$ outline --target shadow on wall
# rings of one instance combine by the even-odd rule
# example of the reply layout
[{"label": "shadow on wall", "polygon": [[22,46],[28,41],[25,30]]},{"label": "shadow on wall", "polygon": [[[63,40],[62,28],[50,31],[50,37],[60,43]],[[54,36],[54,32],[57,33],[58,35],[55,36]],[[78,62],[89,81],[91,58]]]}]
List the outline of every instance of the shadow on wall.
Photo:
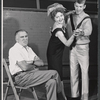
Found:
[{"label": "shadow on wall", "polygon": [[90,58],[89,57],[90,62],[89,73],[89,78],[91,79],[95,79],[96,78],[97,80],[98,75],[98,71],[97,73],[98,69],[98,64],[97,63],[98,59],[97,61],[98,57],[98,52],[97,54],[98,50],[98,39],[97,41],[98,37],[98,22],[97,18],[92,18],[92,26],[93,28],[92,33],[90,37],[90,50],[89,54]]},{"label": "shadow on wall", "polygon": [[29,43],[28,46],[30,46],[34,52],[38,55],[39,55],[39,51],[38,46],[34,43]]},{"label": "shadow on wall", "polygon": [[92,33],[90,37],[90,62],[96,64],[97,66],[97,59],[98,53],[97,55],[98,48],[97,50],[98,44],[98,39],[97,41],[98,37],[98,20],[99,19],[95,18],[90,19],[92,20],[92,26],[93,28]]},{"label": "shadow on wall", "polygon": [[7,18],[3,20],[3,55],[6,59],[8,56],[8,51],[10,47],[14,45],[15,41],[15,37],[14,36],[15,32],[19,29],[19,23],[16,19],[12,18]]}]

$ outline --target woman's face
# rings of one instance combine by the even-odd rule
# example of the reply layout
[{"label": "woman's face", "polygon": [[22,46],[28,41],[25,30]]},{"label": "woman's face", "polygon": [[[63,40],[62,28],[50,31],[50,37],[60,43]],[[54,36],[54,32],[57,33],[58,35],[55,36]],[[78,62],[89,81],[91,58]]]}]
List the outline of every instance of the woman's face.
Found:
[{"label": "woman's face", "polygon": [[63,24],[64,22],[64,14],[60,12],[57,12],[54,18],[55,22],[60,23],[58,24]]}]

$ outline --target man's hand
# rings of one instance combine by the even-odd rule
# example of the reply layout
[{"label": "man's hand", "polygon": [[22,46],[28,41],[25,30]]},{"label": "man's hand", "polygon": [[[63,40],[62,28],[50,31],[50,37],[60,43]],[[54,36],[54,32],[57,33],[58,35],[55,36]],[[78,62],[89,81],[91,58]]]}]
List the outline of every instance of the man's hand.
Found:
[{"label": "man's hand", "polygon": [[76,36],[80,36],[84,35],[84,33],[82,29],[78,29],[74,30],[75,37]]},{"label": "man's hand", "polygon": [[34,65],[35,65],[39,67],[40,66],[44,66],[44,64],[42,60],[36,60],[34,61]]},{"label": "man's hand", "polygon": [[22,60],[24,61],[20,61],[18,62],[17,60],[16,64],[24,71],[31,70],[33,70],[36,66],[32,64],[32,61],[26,61]]},{"label": "man's hand", "polygon": [[44,62],[37,56],[35,56],[34,59],[34,65],[39,66],[37,67],[44,66]]}]

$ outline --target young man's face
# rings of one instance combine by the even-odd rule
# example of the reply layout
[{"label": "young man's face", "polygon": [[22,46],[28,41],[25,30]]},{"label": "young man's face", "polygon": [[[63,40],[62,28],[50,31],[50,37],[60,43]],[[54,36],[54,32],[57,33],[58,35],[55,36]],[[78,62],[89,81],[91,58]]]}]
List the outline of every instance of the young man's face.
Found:
[{"label": "young man's face", "polygon": [[78,13],[78,15],[82,13],[86,7],[86,5],[84,5],[84,3],[79,4],[78,2],[75,2],[74,6],[76,13],[77,15]]}]

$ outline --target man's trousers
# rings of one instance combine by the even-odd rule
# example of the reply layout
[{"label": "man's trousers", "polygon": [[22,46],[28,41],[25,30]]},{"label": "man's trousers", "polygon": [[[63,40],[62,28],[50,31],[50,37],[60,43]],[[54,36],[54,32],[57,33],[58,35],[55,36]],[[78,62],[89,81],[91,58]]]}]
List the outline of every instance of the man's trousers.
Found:
[{"label": "man's trousers", "polygon": [[30,71],[24,72],[20,74],[15,77],[15,81],[18,85],[23,86],[25,86],[30,87],[39,85],[45,83],[47,98],[47,100],[57,100],[57,93],[60,93],[62,90],[62,84],[60,78],[60,77],[57,71],[53,70],[34,70]]},{"label": "man's trousers", "polygon": [[89,88],[89,80],[88,76],[89,62],[89,45],[87,44],[83,45],[76,45],[76,46],[71,49],[73,50],[70,50],[70,72],[71,86],[71,93],[72,97],[78,97],[80,96],[79,89],[79,66],[77,65],[80,65],[81,72],[82,86],[82,97],[83,95],[85,99],[85,97],[88,98]]}]

